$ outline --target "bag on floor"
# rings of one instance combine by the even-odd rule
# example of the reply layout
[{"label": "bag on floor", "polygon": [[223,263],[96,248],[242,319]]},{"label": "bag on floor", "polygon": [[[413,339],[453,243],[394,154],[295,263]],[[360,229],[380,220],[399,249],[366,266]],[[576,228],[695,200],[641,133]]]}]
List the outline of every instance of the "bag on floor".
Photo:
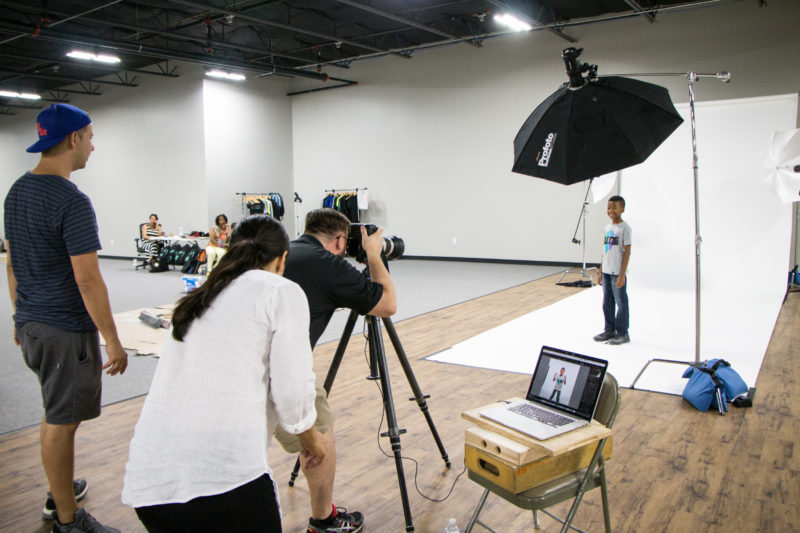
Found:
[{"label": "bag on floor", "polygon": [[[693,363],[684,373],[682,378],[690,378],[682,394],[682,396],[700,411],[704,412],[713,407],[722,411],[727,411],[727,402],[740,395],[748,392],[748,387],[739,374],[731,367],[729,363],[721,359],[712,359],[699,363]],[[717,391],[722,405],[717,400]]]},{"label": "bag on floor", "polygon": [[169,247],[164,247],[156,257],[150,264],[150,272],[160,272],[167,271],[169,267]]}]

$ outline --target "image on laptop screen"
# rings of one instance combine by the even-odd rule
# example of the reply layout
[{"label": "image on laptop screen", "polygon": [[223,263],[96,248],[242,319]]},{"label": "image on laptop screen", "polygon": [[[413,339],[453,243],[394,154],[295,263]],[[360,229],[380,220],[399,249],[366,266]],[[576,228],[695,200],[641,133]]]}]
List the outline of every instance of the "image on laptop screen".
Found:
[{"label": "image on laptop screen", "polygon": [[603,382],[608,362],[602,360],[554,348],[543,345],[537,365],[526,399],[559,409],[585,420],[591,420],[596,404],[596,400]]}]

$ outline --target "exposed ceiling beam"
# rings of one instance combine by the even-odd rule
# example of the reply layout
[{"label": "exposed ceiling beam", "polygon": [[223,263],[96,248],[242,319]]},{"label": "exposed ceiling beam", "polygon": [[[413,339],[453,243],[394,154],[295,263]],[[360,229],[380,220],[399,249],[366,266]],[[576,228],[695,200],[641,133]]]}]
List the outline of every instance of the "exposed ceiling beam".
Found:
[{"label": "exposed ceiling beam", "polygon": [[[204,47],[206,38],[172,31],[165,31],[147,27],[115,21],[103,18],[98,18],[83,16],[83,20],[87,23],[97,26],[114,27],[128,30],[134,32],[144,32],[179,41],[197,43],[199,46]],[[309,64],[314,63],[313,58],[304,57],[299,57],[274,51],[267,49],[258,49],[219,40],[211,42],[213,45],[220,48],[234,49],[260,55],[268,55],[285,58],[303,64]],[[124,40],[120,41],[113,41],[125,46],[131,46],[141,44],[133,41]],[[49,11],[52,15],[68,17],[68,15],[62,12]],[[15,5],[9,2],[8,5]]]},{"label": "exposed ceiling beam", "polygon": [[[45,25],[48,29],[58,25],[84,16],[120,3],[124,0],[114,0],[102,5],[51,23]],[[0,45],[16,40],[16,39],[35,35],[33,33],[25,32],[0,42]]]},{"label": "exposed ceiling beam", "polygon": [[[448,33],[426,25],[418,23],[412,20],[392,14],[352,0],[335,0],[338,2],[379,16],[409,26],[425,31],[450,39],[458,39],[458,37]],[[463,40],[467,43],[477,47],[481,47],[480,43],[470,40]]]},{"label": "exposed ceiling beam", "polygon": [[[136,83],[118,82],[107,80],[98,80],[94,79],[90,80],[60,76],[49,75],[45,74],[16,71],[9,69],[0,68],[0,73],[8,74],[24,78],[34,78],[55,80],[70,83],[82,83],[87,82],[119,86],[134,87],[138,86]],[[0,84],[6,81],[7,80],[0,80]]]},{"label": "exposed ceiling beam", "polygon": [[21,109],[43,109],[44,106],[40,105],[30,104],[31,105],[25,104],[18,104],[7,102],[0,105],[0,107],[23,108]]},{"label": "exposed ceiling beam", "polygon": [[310,36],[333,43],[340,42],[355,47],[371,51],[386,54],[392,53],[390,50],[382,49],[365,44],[335,36],[325,34],[286,24],[280,23],[234,11],[232,11],[201,3],[184,0],[167,0],[173,3],[198,9],[203,9],[232,16],[255,23],[264,25],[284,30],[288,32],[297,33]]},{"label": "exposed ceiling beam", "polygon": [[40,57],[35,57],[12,54],[4,53],[0,53],[0,56],[32,62],[41,62],[41,65],[33,65],[36,67],[46,67],[45,63],[52,63],[99,70],[114,71],[114,72],[123,70],[128,72],[178,78],[177,74],[165,72],[151,71],[141,69],[127,68],[120,66],[105,65],[98,63],[77,63],[81,60],[65,59],[55,59]]},{"label": "exposed ceiling beam", "polygon": [[489,3],[506,11],[518,18],[532,25],[537,29],[545,29],[566,40],[572,43],[578,43],[577,39],[563,33],[557,25],[549,24],[545,24],[521,12],[515,8],[510,6],[503,1],[499,0],[488,0]]},{"label": "exposed ceiling beam", "polygon": [[654,23],[656,21],[654,15],[649,12],[644,10],[639,3],[635,0],[624,0],[626,4],[632,8],[636,12],[642,15],[647,18],[650,23]]}]

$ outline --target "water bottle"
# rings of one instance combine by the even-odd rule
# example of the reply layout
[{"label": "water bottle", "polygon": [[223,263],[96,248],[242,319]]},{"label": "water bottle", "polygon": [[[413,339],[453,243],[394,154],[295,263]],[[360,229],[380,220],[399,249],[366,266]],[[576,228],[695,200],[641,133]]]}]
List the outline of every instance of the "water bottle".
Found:
[{"label": "water bottle", "polygon": [[178,232],[178,236],[180,237],[184,237],[184,232],[182,227],[179,227]]},{"label": "water bottle", "polygon": [[444,533],[460,533],[460,530],[461,531],[457,525],[456,520],[455,518],[451,518],[448,523],[446,527],[444,529]]}]

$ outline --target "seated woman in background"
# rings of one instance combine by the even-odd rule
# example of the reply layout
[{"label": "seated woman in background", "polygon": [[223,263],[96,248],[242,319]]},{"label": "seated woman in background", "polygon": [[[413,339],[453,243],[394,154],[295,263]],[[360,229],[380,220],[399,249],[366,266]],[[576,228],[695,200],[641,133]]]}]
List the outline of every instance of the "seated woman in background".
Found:
[{"label": "seated woman in background", "polygon": [[163,241],[153,240],[156,237],[163,237],[165,234],[163,229],[158,220],[158,216],[155,214],[151,214],[148,223],[142,226],[141,231],[141,248],[150,255],[149,263],[152,263],[158,255],[163,245]]},{"label": "seated woman in background", "polygon": [[209,234],[209,244],[206,249],[207,274],[210,274],[212,270],[218,263],[227,250],[231,232],[226,215],[220,213],[215,220],[215,227],[212,227]]},{"label": "seated woman in background", "polygon": [[189,531],[193,532],[248,531],[281,532],[276,490],[268,460],[268,447],[277,423],[292,434],[297,434],[302,444],[301,461],[312,468],[318,466],[328,449],[315,427],[315,378],[308,335],[309,321],[308,303],[300,286],[282,277],[289,241],[284,228],[270,216],[251,216],[240,223],[232,235],[228,251],[206,282],[179,302],[173,315],[171,336],[165,343],[131,443],[121,501],[136,508],[138,517],[149,531]]}]

